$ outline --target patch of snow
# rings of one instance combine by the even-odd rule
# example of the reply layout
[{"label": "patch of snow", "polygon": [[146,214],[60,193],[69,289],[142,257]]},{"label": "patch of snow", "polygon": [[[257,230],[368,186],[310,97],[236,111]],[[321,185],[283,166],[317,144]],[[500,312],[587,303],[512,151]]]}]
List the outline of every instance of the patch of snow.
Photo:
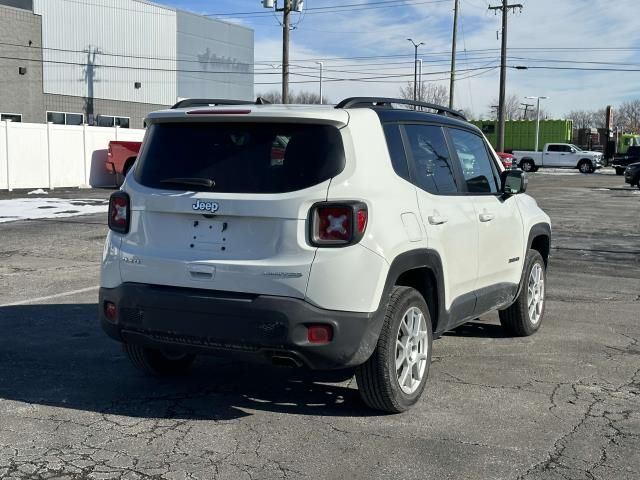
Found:
[{"label": "patch of snow", "polygon": [[0,200],[0,223],[22,220],[33,219],[70,217],[98,213],[106,213],[108,210],[108,200],[92,199],[26,198],[18,199]]},{"label": "patch of snow", "polygon": [[28,195],[46,195],[49,193],[41,188],[39,189],[28,192]]}]

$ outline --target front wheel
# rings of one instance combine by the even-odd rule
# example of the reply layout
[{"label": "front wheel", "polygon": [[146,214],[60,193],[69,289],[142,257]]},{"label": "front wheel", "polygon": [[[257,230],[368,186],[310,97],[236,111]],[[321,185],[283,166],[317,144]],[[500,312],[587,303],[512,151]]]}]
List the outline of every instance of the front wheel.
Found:
[{"label": "front wheel", "polygon": [[579,163],[578,168],[580,172],[585,174],[590,173],[594,173],[595,169],[590,161],[584,160]]},{"label": "front wheel", "polygon": [[397,413],[405,411],[417,402],[425,387],[431,362],[432,340],[432,325],[427,305],[421,294],[413,288],[395,286],[386,307],[385,318],[376,349],[370,358],[356,370],[356,378],[360,394],[365,404],[374,409],[392,413]]},{"label": "front wheel", "polygon": [[545,308],[546,266],[540,253],[535,250],[529,250],[525,260],[525,268],[521,287],[516,301],[507,309],[499,311],[500,322],[505,330],[512,336],[530,336],[540,328],[544,314]]},{"label": "front wheel", "polygon": [[190,354],[165,352],[160,350],[146,348],[136,345],[128,344],[124,344],[123,348],[127,356],[133,365],[140,370],[148,374],[158,376],[178,375],[187,372],[195,359],[195,355]]}]

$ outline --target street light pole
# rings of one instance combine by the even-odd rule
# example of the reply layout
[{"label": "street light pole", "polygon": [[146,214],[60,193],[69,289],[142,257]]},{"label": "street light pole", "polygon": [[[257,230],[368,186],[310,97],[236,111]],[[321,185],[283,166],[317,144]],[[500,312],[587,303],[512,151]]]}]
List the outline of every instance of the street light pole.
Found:
[{"label": "street light pole", "polygon": [[414,91],[413,100],[416,101],[417,99],[417,72],[418,58],[417,60],[418,47],[424,45],[424,42],[419,42],[421,43],[416,44],[413,39],[409,38],[406,39],[411,42],[413,45],[415,50],[414,61]]},{"label": "street light pole", "polygon": [[527,99],[533,99],[537,100],[536,126],[535,143],[535,150],[537,153],[539,146],[539,141],[540,119],[540,100],[548,99],[548,97],[542,96],[534,97],[536,96],[528,96]]},{"label": "street light pole", "polygon": [[314,62],[319,65],[320,70],[319,83],[319,103],[323,105],[323,92],[322,88],[323,74],[323,62]]}]

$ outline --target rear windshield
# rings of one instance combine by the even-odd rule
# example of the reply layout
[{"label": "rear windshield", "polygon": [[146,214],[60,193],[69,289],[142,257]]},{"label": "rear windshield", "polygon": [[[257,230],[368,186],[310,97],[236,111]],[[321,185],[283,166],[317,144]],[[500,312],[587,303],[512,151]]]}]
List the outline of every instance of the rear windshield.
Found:
[{"label": "rear windshield", "polygon": [[279,193],[300,190],[320,183],[340,173],[345,166],[344,150],[339,130],[332,126],[277,123],[231,124],[215,123],[163,123],[150,126],[135,169],[135,178],[140,184],[153,188],[179,190],[211,191],[229,193]]}]

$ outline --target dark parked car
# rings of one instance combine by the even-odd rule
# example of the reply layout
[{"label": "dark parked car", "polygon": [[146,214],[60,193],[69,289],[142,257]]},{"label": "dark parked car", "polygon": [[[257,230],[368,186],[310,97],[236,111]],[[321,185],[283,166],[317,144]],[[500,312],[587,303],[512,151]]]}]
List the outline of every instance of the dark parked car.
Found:
[{"label": "dark parked car", "polygon": [[636,185],[640,189],[640,162],[639,162],[628,165],[624,172],[625,182],[632,186]]},{"label": "dark parked car", "polygon": [[638,162],[640,162],[640,146],[630,146],[627,152],[623,154],[616,154],[611,163],[611,164],[615,169],[617,175],[621,175],[625,172],[625,168],[631,164]]}]

